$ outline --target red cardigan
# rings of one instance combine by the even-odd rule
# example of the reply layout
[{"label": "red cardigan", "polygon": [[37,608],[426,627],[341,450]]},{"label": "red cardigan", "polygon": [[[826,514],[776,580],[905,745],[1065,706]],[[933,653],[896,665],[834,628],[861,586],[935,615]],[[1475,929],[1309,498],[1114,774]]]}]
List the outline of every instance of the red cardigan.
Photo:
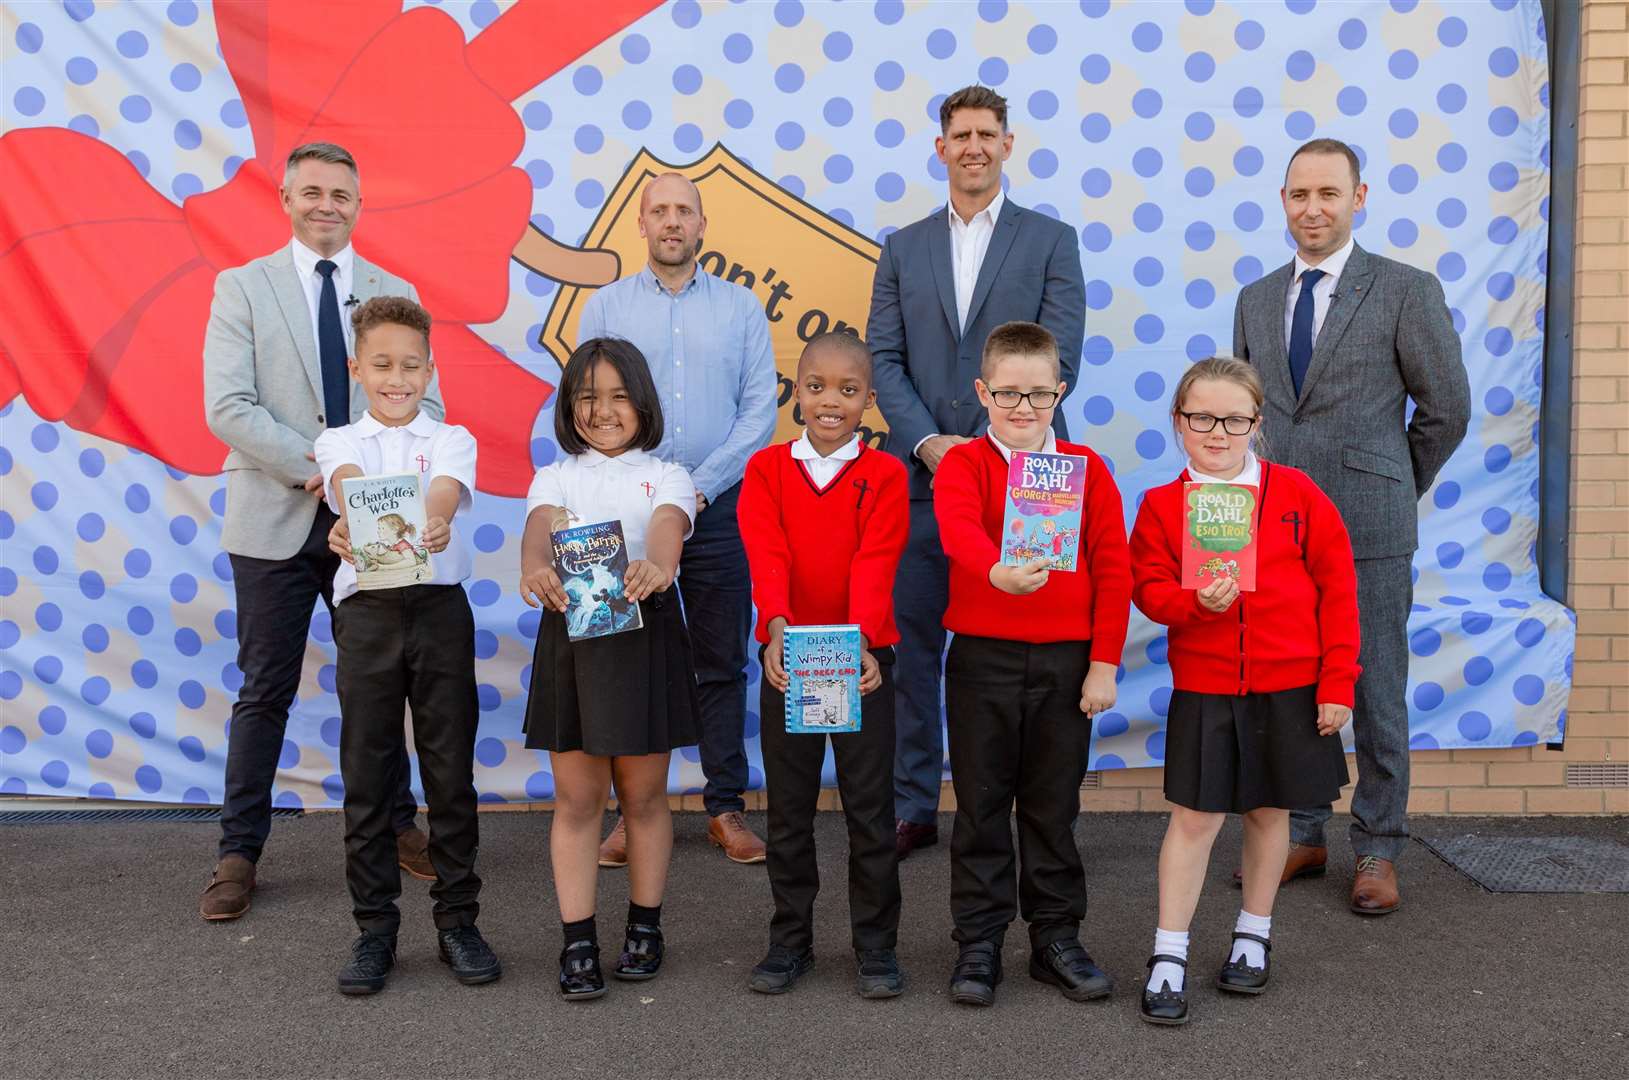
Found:
[{"label": "red cardigan", "polygon": [[763,448],[749,460],[737,507],[739,527],[749,561],[753,598],[758,612],[757,641],[769,641],[768,623],[779,615],[793,625],[858,624],[872,649],[891,645],[900,640],[893,616],[893,587],[896,570],[908,538],[907,472],[897,458],[862,445],[858,457],[847,463],[824,489],[816,489],[804,466],[790,455],[791,442]]},{"label": "red cardigan", "polygon": [[1351,706],[1358,673],[1359,631],[1355,568],[1347,530],[1334,504],[1306,474],[1288,466],[1262,462],[1262,503],[1258,514],[1257,591],[1241,594],[1228,611],[1217,615],[1197,601],[1197,590],[1182,587],[1181,576],[1186,470],[1175,480],[1146,492],[1131,538],[1135,605],[1152,620],[1169,626],[1168,655],[1175,688],[1194,692],[1233,695],[1274,692],[1317,683],[1317,702]]},{"label": "red cardigan", "polygon": [[987,436],[954,447],[943,457],[934,478],[934,503],[942,545],[950,561],[949,604],[943,623],[952,632],[1026,642],[1090,641],[1090,659],[1119,665],[1128,625],[1131,575],[1120,492],[1102,459],[1086,446],[1059,441],[1056,453],[1084,456],[1088,461],[1083,524],[1077,572],[1051,572],[1046,584],[1034,593],[1013,596],[994,587],[989,580],[990,569],[1001,560],[1000,546],[1006,501],[1008,461]]}]

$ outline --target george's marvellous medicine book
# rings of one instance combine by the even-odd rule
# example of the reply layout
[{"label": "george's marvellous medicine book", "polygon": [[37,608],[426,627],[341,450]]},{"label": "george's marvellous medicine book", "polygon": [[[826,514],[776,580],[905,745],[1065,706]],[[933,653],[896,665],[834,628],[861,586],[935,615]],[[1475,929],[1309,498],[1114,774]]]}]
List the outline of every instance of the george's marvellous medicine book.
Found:
[{"label": "george's marvellous medicine book", "polygon": [[1200,482],[1186,482],[1185,493],[1182,580],[1184,588],[1200,589],[1223,577],[1234,579],[1243,593],[1256,589],[1257,543],[1256,527],[1259,490],[1255,485]]},{"label": "george's marvellous medicine book", "polygon": [[426,519],[419,474],[407,473],[347,478],[341,485],[358,590],[396,588],[432,580],[431,556],[423,541]]},{"label": "george's marvellous medicine book", "polygon": [[1082,456],[1014,451],[1009,464],[1001,549],[1003,565],[1022,565],[1041,559],[1050,559],[1052,570],[1073,572],[1077,567],[1086,481],[1087,459]]},{"label": "george's marvellous medicine book", "polygon": [[828,733],[857,732],[861,730],[861,696],[859,688],[862,641],[858,625],[787,626],[783,633],[783,660],[789,683],[785,698],[785,720],[787,733]]},{"label": "george's marvellous medicine book", "polygon": [[620,519],[572,527],[551,534],[554,567],[569,601],[565,616],[569,640],[576,641],[640,629],[642,618],[639,604],[626,598],[625,581],[629,563],[626,542]]}]

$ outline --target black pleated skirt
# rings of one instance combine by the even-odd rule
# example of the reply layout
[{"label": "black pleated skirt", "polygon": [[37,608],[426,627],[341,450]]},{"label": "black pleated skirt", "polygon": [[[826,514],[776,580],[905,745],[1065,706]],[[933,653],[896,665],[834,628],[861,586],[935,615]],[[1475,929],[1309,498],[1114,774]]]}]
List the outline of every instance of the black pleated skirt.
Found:
[{"label": "black pleated skirt", "polygon": [[1235,696],[1174,690],[1167,719],[1164,791],[1167,801],[1196,811],[1241,813],[1264,807],[1291,809],[1320,806],[1334,801],[1350,778],[1339,734],[1323,736],[1317,732],[1316,686],[1309,686],[1276,692]]},{"label": "black pleated skirt", "polygon": [[534,655],[524,729],[527,747],[559,752],[582,751],[598,756],[631,756],[658,753],[698,743],[700,715],[691,646],[675,589],[642,601],[642,629],[571,643],[562,614],[544,610]]}]

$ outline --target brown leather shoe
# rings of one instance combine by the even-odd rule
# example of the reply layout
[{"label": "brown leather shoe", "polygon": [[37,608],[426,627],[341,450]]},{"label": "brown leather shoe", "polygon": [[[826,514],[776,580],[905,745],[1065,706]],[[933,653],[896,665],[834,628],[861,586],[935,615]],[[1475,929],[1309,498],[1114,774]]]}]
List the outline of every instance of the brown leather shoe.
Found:
[{"label": "brown leather shoe", "polygon": [[227,855],[219,861],[200,900],[200,914],[205,920],[216,921],[237,919],[250,909],[250,896],[255,886],[255,864],[242,855]]},{"label": "brown leather shoe", "polygon": [[611,832],[600,845],[598,853],[598,866],[608,868],[623,868],[627,866],[627,837],[625,819],[619,815]]},{"label": "brown leather shoe", "polygon": [[898,818],[896,822],[896,860],[902,860],[916,849],[932,846],[938,842],[938,835],[936,823],[920,824]]},{"label": "brown leather shoe", "polygon": [[412,876],[421,880],[434,881],[437,875],[428,855],[428,835],[415,825],[397,834],[397,850],[399,866]]},{"label": "brown leather shoe", "polygon": [[759,863],[766,861],[766,848],[764,842],[747,827],[740,812],[727,812],[710,818],[708,832],[710,841],[723,849],[727,857],[734,862],[745,864]]},{"label": "brown leather shoe", "polygon": [[[1281,886],[1301,877],[1323,876],[1326,871],[1327,847],[1291,843],[1280,883]],[[1234,886],[1242,886],[1243,876],[1242,868],[1236,868],[1233,873]]]},{"label": "brown leather shoe", "polygon": [[1383,915],[1395,911],[1401,904],[1394,862],[1374,856],[1364,856],[1359,859],[1354,876],[1350,901],[1351,910],[1361,915]]}]

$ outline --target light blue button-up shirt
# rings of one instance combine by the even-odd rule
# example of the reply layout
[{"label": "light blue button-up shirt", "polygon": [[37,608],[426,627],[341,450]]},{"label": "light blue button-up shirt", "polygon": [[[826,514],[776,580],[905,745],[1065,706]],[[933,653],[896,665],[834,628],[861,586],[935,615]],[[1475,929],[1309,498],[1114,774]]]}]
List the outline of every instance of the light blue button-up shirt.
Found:
[{"label": "light blue button-up shirt", "polygon": [[750,291],[699,269],[677,293],[668,292],[647,265],[634,275],[597,290],[586,303],[578,333],[579,342],[604,335],[631,341],[647,359],[664,411],[664,438],[654,453],[660,459],[680,464],[689,471],[697,489],[711,502],[742,479],[749,456],[767,445],[775,430],[777,374],[767,319],[762,305]]}]

